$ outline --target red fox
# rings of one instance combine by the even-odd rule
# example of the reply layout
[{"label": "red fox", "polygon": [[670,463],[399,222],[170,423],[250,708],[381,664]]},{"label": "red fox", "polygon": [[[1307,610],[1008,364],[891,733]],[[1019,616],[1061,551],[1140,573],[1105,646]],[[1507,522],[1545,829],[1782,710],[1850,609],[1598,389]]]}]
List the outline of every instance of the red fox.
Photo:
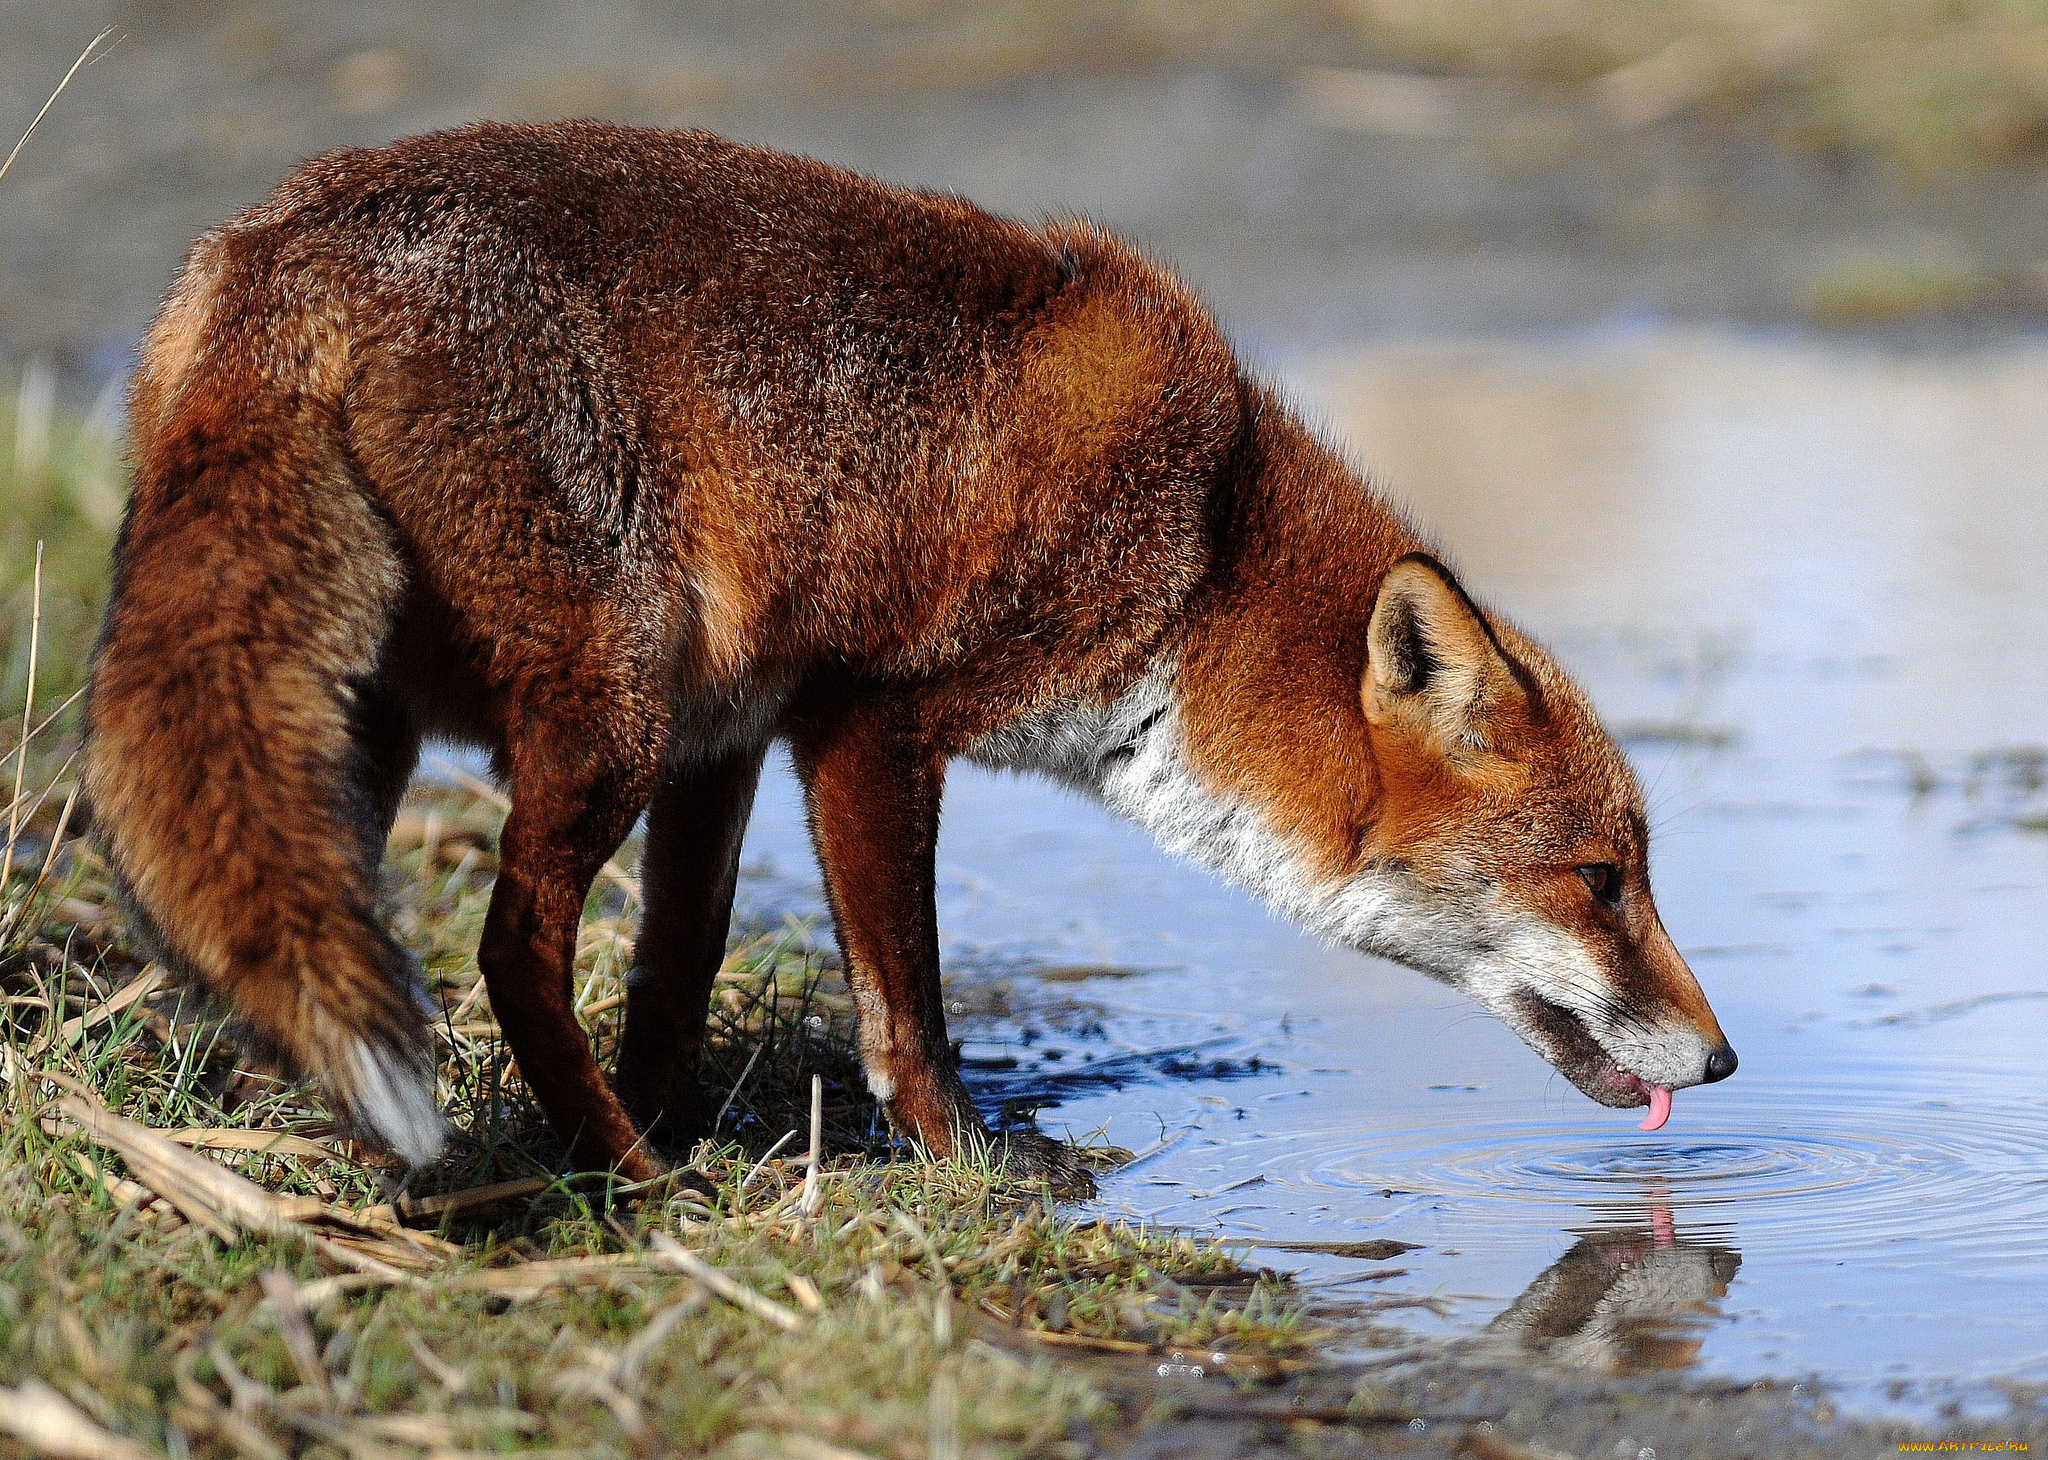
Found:
[{"label": "red fox", "polygon": [[[423,736],[482,746],[512,793],[479,962],[516,1063],[579,1167],[645,1180],[707,1129],[698,1066],[709,988],[724,951],[742,835],[766,748],[786,740],[804,789],[871,1087],[897,1129],[939,1155],[990,1139],[951,1057],[940,996],[933,857],[949,760],[1037,770],[1079,788],[1327,938],[1407,963],[1470,994],[1599,1103],[1668,1114],[1670,1091],[1731,1074],[1736,1058],[1652,903],[1640,790],[1580,691],[1535,643],[1478,607],[1413,529],[1237,359],[1182,281],[1090,224],[1020,225],[970,205],[705,134],[577,125],[483,125],[320,158],[194,246],[143,346],[131,402],[135,479],[90,676],[86,780],[100,840],[144,940],[167,966],[216,993],[286,1067],[319,1078],[340,1118],[417,1164],[444,1144],[418,970],[376,915],[378,862]],[[645,811],[644,911],[613,1078],[602,1072],[570,1002],[571,965],[587,889]],[[1066,1171],[1064,1145],[1021,1131],[993,1138],[1018,1170]]]}]

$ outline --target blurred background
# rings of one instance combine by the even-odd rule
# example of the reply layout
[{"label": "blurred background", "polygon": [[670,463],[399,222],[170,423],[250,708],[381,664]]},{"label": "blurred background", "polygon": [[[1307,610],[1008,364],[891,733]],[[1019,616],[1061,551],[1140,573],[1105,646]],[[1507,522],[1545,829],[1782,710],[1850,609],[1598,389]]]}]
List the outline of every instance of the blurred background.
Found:
[{"label": "blurred background", "polygon": [[906,0],[797,4],[507,4],[12,0],[0,10],[0,103],[13,139],[86,40],[112,25],[111,49],[81,75],[11,174],[0,247],[0,351],[89,376],[117,370],[191,235],[255,200],[300,157],[474,119],[581,117],[717,129],[1030,214],[1076,210],[1101,218],[1181,265],[1243,337],[1350,339],[1365,331],[1526,329],[1620,312],[1780,321],[2017,317],[2048,309],[2048,247],[2039,230],[2048,166],[2048,8],[2033,0],[1103,0]]},{"label": "blurred background", "polygon": [[[1576,1097],[1505,1032],[1416,975],[1311,944],[1104,817],[1038,786],[964,773],[952,784],[941,874],[948,966],[968,979],[1017,979],[1011,1015],[964,1022],[969,1058],[1060,1125],[1145,1147],[1171,1128],[1196,1135],[1104,1190],[1106,1209],[1263,1240],[1393,1235],[1421,1292],[1403,1322],[1530,1331],[1523,1290],[1560,1264],[1619,1271],[1639,1248],[1685,1278],[1626,1320],[1679,1324],[1684,1358],[1733,1372],[1823,1373],[1875,1403],[1943,1402],[1954,1386],[2048,1380],[2048,1100],[2038,1062],[2048,1043],[2048,594],[2048,0],[1195,0],[1191,3],[508,4],[10,0],[0,7],[0,116],[10,144],[88,39],[114,27],[0,185],[0,577],[10,630],[0,707],[21,704],[35,541],[46,542],[43,702],[74,688],[122,498],[119,391],[135,342],[194,234],[260,198],[300,157],[479,118],[583,118],[711,128],[1031,216],[1083,212],[1128,235],[1185,273],[1240,345],[1444,542],[1482,601],[1505,607],[1584,679],[1651,786],[1662,909],[1743,1055],[1736,1080],[1687,1095],[1658,1138]],[[760,913],[818,908],[795,790],[777,771],[750,834],[747,900]],[[1588,1345],[1624,1367],[1629,1344]]]}]

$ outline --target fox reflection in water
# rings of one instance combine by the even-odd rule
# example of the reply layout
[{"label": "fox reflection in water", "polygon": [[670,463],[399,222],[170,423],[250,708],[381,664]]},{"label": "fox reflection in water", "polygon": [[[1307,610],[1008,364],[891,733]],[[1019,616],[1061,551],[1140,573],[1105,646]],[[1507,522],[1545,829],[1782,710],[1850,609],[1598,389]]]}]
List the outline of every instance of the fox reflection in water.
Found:
[{"label": "fox reflection in water", "polygon": [[1555,1360],[1614,1374],[1685,1368],[1697,1360],[1707,1321],[1720,1315],[1717,1305],[1741,1265],[1741,1252],[1721,1244],[1686,1240],[1679,1235],[1668,1206],[1651,1204],[1645,1225],[1586,1232],[1565,1255],[1545,1270],[1489,1328]]}]

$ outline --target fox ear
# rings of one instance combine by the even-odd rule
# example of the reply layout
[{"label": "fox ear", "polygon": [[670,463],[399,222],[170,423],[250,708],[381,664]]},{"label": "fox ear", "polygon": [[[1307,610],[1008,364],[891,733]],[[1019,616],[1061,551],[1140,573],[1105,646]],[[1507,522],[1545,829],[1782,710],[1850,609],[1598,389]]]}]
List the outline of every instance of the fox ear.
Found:
[{"label": "fox ear", "polygon": [[1368,627],[1368,659],[1362,690],[1366,717],[1374,727],[1401,730],[1420,738],[1450,760],[1497,746],[1502,729],[1531,706],[1524,674],[1505,655],[1484,618],[1442,563],[1419,552],[1396,561],[1381,585]]}]

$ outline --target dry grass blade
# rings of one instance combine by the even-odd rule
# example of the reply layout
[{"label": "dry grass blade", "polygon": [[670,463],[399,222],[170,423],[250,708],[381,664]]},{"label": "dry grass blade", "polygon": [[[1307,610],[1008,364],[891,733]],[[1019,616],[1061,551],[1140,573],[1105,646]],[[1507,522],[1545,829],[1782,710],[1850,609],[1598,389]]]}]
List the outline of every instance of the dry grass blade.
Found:
[{"label": "dry grass blade", "polygon": [[368,1221],[381,1221],[386,1213],[396,1222],[408,1226],[429,1225],[450,1217],[472,1213],[509,1202],[537,1195],[547,1190],[554,1183],[547,1177],[525,1177],[423,1198],[401,1198],[390,1206],[368,1209],[363,1215]]},{"label": "dry grass blade", "polygon": [[319,1161],[332,1160],[358,1164],[344,1152],[307,1138],[281,1132],[210,1127],[185,1129],[168,1133],[168,1139],[193,1150],[235,1151]]},{"label": "dry grass blade", "polygon": [[803,1315],[758,1293],[711,1264],[662,1231],[651,1236],[651,1249],[657,1264],[691,1277],[722,1299],[789,1332],[801,1331],[807,1321]]},{"label": "dry grass blade", "polygon": [[53,1042],[67,1046],[85,1032],[117,1016],[164,985],[168,975],[159,967],[152,965],[105,1001],[88,1011],[63,1022],[61,1026],[45,1024],[24,1051],[24,1059],[32,1064]]},{"label": "dry grass blade", "polygon": [[726,1117],[761,1057],[769,1047],[765,1040],[754,1049],[739,1077],[730,1090],[724,1102],[709,1129],[714,1132],[722,1128]]},{"label": "dry grass blade", "polygon": [[1154,1351],[1154,1345],[1134,1341],[1099,1338],[1088,1335],[1032,1329],[1017,1330],[1025,1337],[1044,1344],[1102,1352],[1126,1354],[1148,1354]]},{"label": "dry grass blade", "polygon": [[265,1302],[287,1351],[304,1382],[327,1403],[332,1401],[333,1393],[327,1372],[319,1357],[317,1342],[307,1319],[302,1287],[287,1273],[276,1269],[266,1269],[258,1276]]},{"label": "dry grass blade", "polygon": [[507,1453],[515,1454],[522,1460],[588,1460],[593,1452],[586,1448],[523,1448],[516,1451],[464,1449],[434,1446],[424,1451],[424,1460],[502,1460]]},{"label": "dry grass blade", "polygon": [[872,1460],[868,1453],[853,1450],[804,1434],[791,1432],[776,1436],[775,1441],[782,1454],[790,1460]]},{"label": "dry grass blade", "polygon": [[285,1451],[279,1447],[253,1422],[219,1405],[208,1396],[203,1404],[187,1400],[172,1411],[173,1418],[188,1430],[216,1436],[225,1442],[233,1453],[244,1460],[290,1460]]},{"label": "dry grass blade", "polygon": [[1465,1435],[1460,1444],[1460,1454],[1471,1457],[1475,1460],[1574,1460],[1571,1456],[1558,1451],[1517,1441],[1505,1436],[1476,1430]]},{"label": "dry grass blade", "polygon": [[608,1284],[630,1280],[640,1271],[636,1257],[629,1254],[529,1261],[512,1267],[462,1274],[441,1285],[445,1290],[482,1292],[514,1300],[539,1296],[553,1288],[586,1284]]},{"label": "dry grass blade", "polygon": [[[75,745],[58,769],[57,773],[45,787],[31,798],[26,793],[18,794],[7,812],[11,822],[17,816],[24,801],[33,801],[27,808],[27,816],[32,818],[39,813],[50,794],[56,790],[75,763],[81,750]],[[26,897],[15,904],[10,915],[12,919],[18,920],[26,910],[31,899]]]},{"label": "dry grass blade", "polygon": [[461,1250],[451,1245],[431,1252],[414,1245],[423,1241],[416,1233],[402,1236],[397,1232],[367,1236],[346,1233],[330,1236],[302,1230],[301,1239],[336,1266],[347,1267],[386,1286],[406,1286],[422,1289],[431,1286],[415,1270],[441,1267],[443,1257],[458,1256]]},{"label": "dry grass blade", "polygon": [[647,1359],[665,1344],[670,1333],[710,1301],[704,1290],[693,1286],[656,1311],[640,1332],[620,1350],[616,1365],[620,1384],[629,1392],[640,1388],[643,1369]]},{"label": "dry grass blade", "polygon": [[148,1460],[153,1452],[103,1428],[65,1397],[37,1379],[28,1378],[15,1388],[0,1387],[0,1429],[28,1446],[34,1453],[76,1460]]},{"label": "dry grass blade", "polygon": [[300,1285],[300,1300],[308,1311],[314,1311],[328,1299],[339,1295],[364,1291],[383,1286],[379,1279],[368,1274],[351,1272],[322,1278]]},{"label": "dry grass blade", "polygon": [[36,723],[28,733],[27,739],[33,741],[58,720],[63,714],[84,697],[86,689],[82,686],[74,691]]},{"label": "dry grass blade", "polygon": [[74,784],[67,796],[54,830],[47,846],[42,864],[19,905],[13,910],[7,932],[11,933],[45,886],[69,826],[81,789]]},{"label": "dry grass blade", "polygon": [[71,1158],[88,1179],[99,1183],[112,1199],[119,1204],[143,1207],[159,1201],[152,1192],[137,1183],[123,1179],[103,1170],[97,1163],[82,1153],[74,1153]]},{"label": "dry grass blade", "polygon": [[780,1138],[776,1142],[750,1170],[739,1184],[738,1190],[743,1196],[767,1167],[787,1144],[795,1138],[797,1133],[793,1129]]},{"label": "dry grass blade", "polygon": [[42,106],[4,162],[0,164],[0,179],[3,179],[36,129],[79,70],[112,31],[111,27],[103,30],[88,43]]},{"label": "dry grass blade", "polygon": [[1115,1169],[1126,1172],[1154,1158],[1176,1145],[1194,1131],[1196,1127],[1188,1126],[1165,1136],[1154,1144],[1132,1155]]}]

